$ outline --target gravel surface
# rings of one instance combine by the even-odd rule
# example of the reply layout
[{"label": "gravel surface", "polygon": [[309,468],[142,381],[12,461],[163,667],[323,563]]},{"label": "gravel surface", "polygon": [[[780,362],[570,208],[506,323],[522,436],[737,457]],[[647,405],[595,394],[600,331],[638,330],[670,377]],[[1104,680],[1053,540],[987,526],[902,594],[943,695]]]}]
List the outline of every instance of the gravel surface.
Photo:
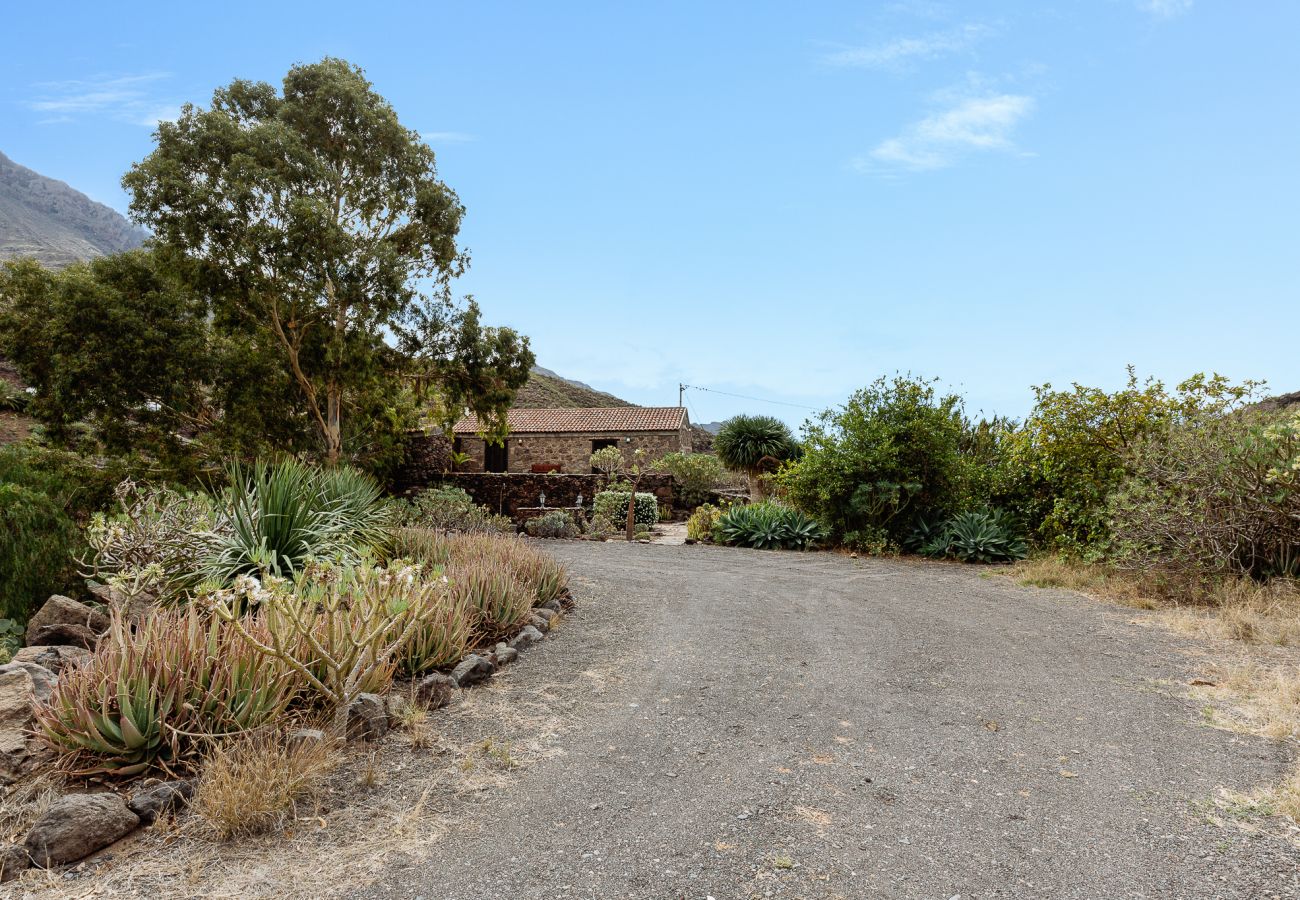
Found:
[{"label": "gravel surface", "polygon": [[522,656],[505,687],[543,684],[572,715],[549,757],[538,760],[510,786],[464,811],[431,857],[366,891],[372,898],[649,898],[818,897],[1248,898],[1300,896],[1300,854],[1283,839],[1208,820],[1221,787],[1243,790],[1279,779],[1290,763],[1280,745],[1207,727],[1182,688],[1197,672],[1196,662],[1165,632],[1129,622],[1134,614],[1063,592],[1023,588],[968,567],[689,546],[563,543],[546,546],[570,566],[580,606],[551,638]]}]

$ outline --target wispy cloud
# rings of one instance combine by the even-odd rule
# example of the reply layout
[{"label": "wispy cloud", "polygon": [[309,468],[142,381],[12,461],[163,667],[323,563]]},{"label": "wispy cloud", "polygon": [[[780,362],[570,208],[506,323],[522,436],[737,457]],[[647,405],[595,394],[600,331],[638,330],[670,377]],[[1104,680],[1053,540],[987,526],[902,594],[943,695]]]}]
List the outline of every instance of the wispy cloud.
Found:
[{"label": "wispy cloud", "polygon": [[1192,8],[1194,0],[1138,0],[1137,4],[1139,9],[1157,18],[1168,19],[1174,18],[1187,12]]},{"label": "wispy cloud", "polygon": [[477,136],[469,133],[454,131],[420,131],[420,136],[425,142],[430,144],[439,143],[443,144],[472,142],[477,140]]},{"label": "wispy cloud", "polygon": [[1013,152],[1017,149],[1011,138],[1016,125],[1033,111],[1034,99],[1028,95],[1000,93],[950,100],[947,107],[910,125],[897,136],[881,142],[869,154],[854,161],[854,166],[861,171],[877,173],[930,171],[949,167],[970,153],[994,151]]},{"label": "wispy cloud", "polygon": [[843,48],[824,55],[823,62],[833,66],[878,69],[898,69],[913,63],[947,56],[968,49],[991,34],[994,29],[982,24],[967,24],[959,27],[916,37],[900,37],[881,43],[869,46]]},{"label": "wispy cloud", "polygon": [[170,77],[168,73],[157,72],[136,75],[118,76],[105,75],[82,79],[33,84],[37,96],[25,103],[30,109],[47,115],[38,121],[42,124],[54,124],[72,121],[81,116],[102,116],[130,122],[152,128],[159,122],[175,118],[179,113],[179,107],[159,99],[156,95],[156,86]]}]

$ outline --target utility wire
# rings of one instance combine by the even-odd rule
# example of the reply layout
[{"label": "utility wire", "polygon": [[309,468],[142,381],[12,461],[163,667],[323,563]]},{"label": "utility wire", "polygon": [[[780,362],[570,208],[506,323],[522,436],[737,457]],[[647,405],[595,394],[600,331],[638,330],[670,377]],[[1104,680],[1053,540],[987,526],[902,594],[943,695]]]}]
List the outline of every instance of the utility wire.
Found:
[{"label": "utility wire", "polygon": [[818,412],[817,408],[804,405],[749,396],[736,394],[703,387],[681,384],[682,388],[718,394],[730,397],[754,401],[797,408]]}]

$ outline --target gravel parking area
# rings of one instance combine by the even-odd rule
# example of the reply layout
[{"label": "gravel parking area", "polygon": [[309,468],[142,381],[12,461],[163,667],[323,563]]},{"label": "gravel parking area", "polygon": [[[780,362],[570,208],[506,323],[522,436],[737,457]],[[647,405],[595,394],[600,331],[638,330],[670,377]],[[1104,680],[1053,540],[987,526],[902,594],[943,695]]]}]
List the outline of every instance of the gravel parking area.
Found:
[{"label": "gravel parking area", "polygon": [[390,898],[913,897],[917,898],[1300,897],[1300,854],[1285,839],[1209,819],[1221,788],[1243,790],[1278,779],[1290,764],[1284,749],[1268,741],[1209,728],[1184,691],[1197,666],[1174,637],[1130,621],[1135,614],[1062,592],[1023,588],[970,567],[704,547],[569,542],[546,547],[570,565],[580,606],[555,635],[520,660],[511,679],[494,690],[547,691],[570,717],[547,754],[505,790],[460,813],[433,854],[368,889],[364,896]]}]

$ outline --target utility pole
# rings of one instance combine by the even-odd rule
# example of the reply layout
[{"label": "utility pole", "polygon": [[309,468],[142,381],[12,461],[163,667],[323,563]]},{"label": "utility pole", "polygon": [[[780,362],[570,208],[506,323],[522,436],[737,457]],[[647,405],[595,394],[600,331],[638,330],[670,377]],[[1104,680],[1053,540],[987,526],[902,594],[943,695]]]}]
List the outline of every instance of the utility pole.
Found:
[{"label": "utility pole", "polygon": [[679,382],[679,408],[683,406],[684,393],[685,385]]}]

